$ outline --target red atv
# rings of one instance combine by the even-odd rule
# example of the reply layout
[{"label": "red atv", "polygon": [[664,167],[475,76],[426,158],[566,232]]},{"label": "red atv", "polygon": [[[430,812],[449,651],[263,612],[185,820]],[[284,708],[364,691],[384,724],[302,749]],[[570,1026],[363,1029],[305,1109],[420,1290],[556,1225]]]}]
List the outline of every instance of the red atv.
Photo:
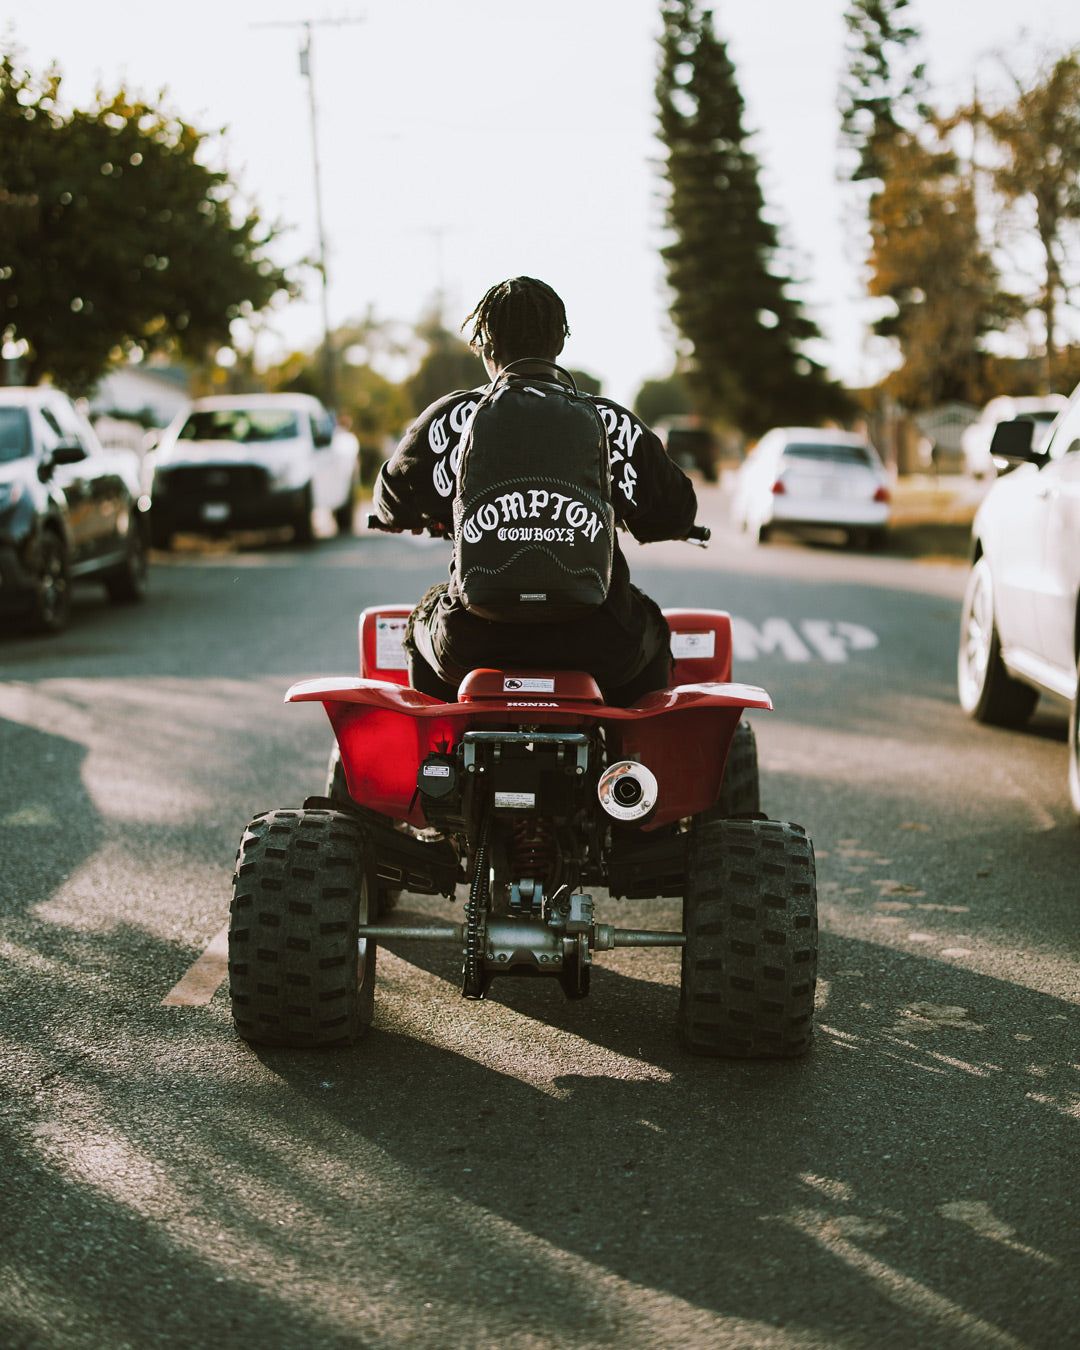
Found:
[{"label": "red atv", "polygon": [[[296,809],[262,812],[247,827],[237,857],[228,941],[232,1010],[238,1035],[251,1042],[295,1047],[349,1045],[364,1034],[372,1018],[377,943],[398,939],[448,942],[462,952],[462,996],[482,999],[496,975],[551,976],[572,999],[587,995],[593,954],[619,946],[677,946],[683,948],[677,1036],[692,1053],[735,1057],[796,1057],[811,1046],[817,958],[817,907],[813,847],[803,828],[760,815],[756,745],[742,710],[772,708],[763,689],[731,682],[730,616],[720,611],[668,609],[675,663],[671,686],[626,707],[607,706],[592,676],[569,670],[477,669],[461,683],[454,704],[409,689],[402,637],[410,606],[378,606],[360,616],[360,676],[304,680],[287,691],[286,702],[322,702],[336,734],[325,793]],[[612,899],[683,898],[682,931],[629,930],[600,922],[589,887]],[[462,923],[419,928],[387,921],[398,891],[453,897],[467,887]]]}]

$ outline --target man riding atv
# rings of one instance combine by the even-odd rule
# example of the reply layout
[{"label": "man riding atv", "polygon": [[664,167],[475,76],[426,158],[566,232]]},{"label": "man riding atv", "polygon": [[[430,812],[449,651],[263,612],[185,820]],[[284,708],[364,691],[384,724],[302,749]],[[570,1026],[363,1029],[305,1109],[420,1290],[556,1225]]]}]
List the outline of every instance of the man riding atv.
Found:
[{"label": "man riding atv", "polygon": [[[578,395],[565,371],[554,365],[570,332],[563,302],[551,287],[531,277],[514,277],[490,288],[461,327],[473,322],[469,345],[481,356],[494,384],[483,389],[450,393],[430,406],[415,420],[378,476],[373,497],[378,517],[391,528],[417,530],[433,525],[448,529],[477,409],[505,381],[536,396],[531,403],[542,416],[545,391],[593,405],[606,444],[604,477],[610,472],[608,511],[640,542],[685,538],[693,527],[697,504],[693,484],[668,457],[659,438],[629,410],[604,397]],[[490,619],[471,609],[458,564],[451,563],[449,580],[430,589],[411,615],[406,638],[412,688],[453,702],[459,682],[474,668],[527,666],[584,670],[595,678],[609,704],[627,706],[647,691],[664,687],[670,674],[670,633],[659,607],[631,582],[626,560],[611,530],[610,568],[596,602],[576,617],[545,619],[542,603],[525,621]],[[547,504],[548,491],[511,494],[519,515],[542,499]],[[529,538],[530,529],[521,527],[498,534]],[[577,503],[570,483],[558,501]],[[560,536],[560,531],[548,529],[545,537]],[[542,448],[531,459],[545,458]]]}]

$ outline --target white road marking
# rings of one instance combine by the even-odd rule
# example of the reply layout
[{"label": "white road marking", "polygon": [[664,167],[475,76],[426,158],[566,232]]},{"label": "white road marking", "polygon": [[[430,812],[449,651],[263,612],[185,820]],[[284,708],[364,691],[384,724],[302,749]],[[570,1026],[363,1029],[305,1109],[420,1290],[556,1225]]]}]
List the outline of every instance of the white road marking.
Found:
[{"label": "white road marking", "polygon": [[756,625],[738,616],[731,616],[733,652],[736,661],[750,661],[764,655],[779,655],[792,662],[804,663],[813,660],[815,655],[826,662],[835,663],[847,661],[851,652],[872,650],[880,644],[877,634],[861,625],[845,621],[806,619],[796,625],[787,619],[775,617],[767,618]]},{"label": "white road marking", "polygon": [[227,923],[214,936],[202,954],[162,1001],[162,1006],[205,1006],[209,1003],[226,976],[228,965],[228,937],[229,927]]}]

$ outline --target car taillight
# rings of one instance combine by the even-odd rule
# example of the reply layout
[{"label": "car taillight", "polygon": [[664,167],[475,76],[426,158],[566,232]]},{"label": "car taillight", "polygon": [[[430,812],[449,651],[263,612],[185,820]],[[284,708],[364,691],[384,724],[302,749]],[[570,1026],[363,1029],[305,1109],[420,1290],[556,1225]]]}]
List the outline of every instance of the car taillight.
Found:
[{"label": "car taillight", "polygon": [[890,493],[887,487],[883,485],[878,487],[873,496],[873,501],[879,503],[888,503],[891,499]]},{"label": "car taillight", "polygon": [[774,482],[770,490],[773,495],[781,495],[786,493],[786,487],[782,479],[777,479]]}]

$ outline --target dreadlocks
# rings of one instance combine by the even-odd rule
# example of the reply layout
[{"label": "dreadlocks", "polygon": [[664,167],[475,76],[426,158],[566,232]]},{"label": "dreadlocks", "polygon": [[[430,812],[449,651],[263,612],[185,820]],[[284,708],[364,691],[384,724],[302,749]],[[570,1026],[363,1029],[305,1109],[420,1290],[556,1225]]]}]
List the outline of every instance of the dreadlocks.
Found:
[{"label": "dreadlocks", "polygon": [[540,280],[523,276],[509,279],[490,288],[462,325],[462,330],[474,320],[469,344],[477,352],[487,347],[496,349],[504,363],[531,356],[550,358],[558,354],[570,333],[562,300],[552,288]]}]

